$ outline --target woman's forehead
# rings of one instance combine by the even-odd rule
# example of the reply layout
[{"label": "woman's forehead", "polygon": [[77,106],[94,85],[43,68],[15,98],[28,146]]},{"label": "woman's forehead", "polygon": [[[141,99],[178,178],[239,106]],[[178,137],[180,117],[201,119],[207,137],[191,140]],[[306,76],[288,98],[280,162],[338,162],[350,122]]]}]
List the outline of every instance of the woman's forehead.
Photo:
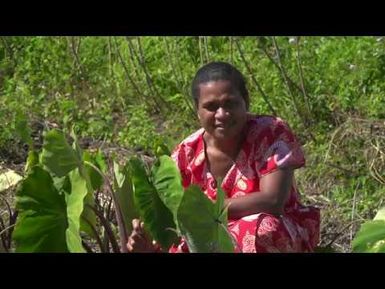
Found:
[{"label": "woman's forehead", "polygon": [[199,84],[200,91],[200,95],[204,94],[208,94],[212,93],[213,94],[223,92],[229,92],[233,93],[238,91],[234,85],[234,83],[229,80],[214,80],[216,81],[211,81]]},{"label": "woman's forehead", "polygon": [[232,101],[240,99],[242,99],[242,97],[239,93],[235,93],[230,89],[218,89],[212,88],[214,89],[208,88],[207,87],[201,90],[199,102],[202,104],[214,102],[225,102]]}]

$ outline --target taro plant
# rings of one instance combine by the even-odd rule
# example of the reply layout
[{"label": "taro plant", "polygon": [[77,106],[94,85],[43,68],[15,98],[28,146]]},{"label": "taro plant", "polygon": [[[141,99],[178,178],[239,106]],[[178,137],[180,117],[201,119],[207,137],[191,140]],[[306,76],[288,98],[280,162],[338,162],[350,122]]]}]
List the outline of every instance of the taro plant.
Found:
[{"label": "taro plant", "polygon": [[[16,204],[19,214],[13,236],[16,246],[16,252],[96,252],[86,239],[90,239],[98,244],[101,252],[109,252],[109,243],[113,252],[127,252],[126,245],[128,237],[132,230],[131,223],[133,218],[140,218],[144,221],[146,230],[165,250],[183,238],[187,241],[191,252],[233,252],[234,244],[227,228],[227,208],[224,208],[224,192],[218,190],[218,199],[214,204],[195,186],[191,186],[185,190],[182,186],[180,174],[173,160],[167,155],[159,156],[151,167],[137,157],[133,157],[123,166],[113,161],[113,182],[107,177],[108,167],[100,151],[93,154],[87,151],[82,151],[74,133],[70,134],[74,140],[72,146],[68,143],[64,134],[58,130],[52,130],[44,133],[43,149],[40,154],[34,151],[30,152],[27,162],[27,175],[21,182],[16,194]],[[107,197],[100,192],[103,185],[109,193]],[[164,152],[166,148],[159,148],[158,153]],[[115,211],[115,219],[111,214]]]},{"label": "taro plant", "polygon": [[385,207],[378,211],[376,215],[373,220],[364,223],[353,240],[352,244],[353,252],[376,253],[385,253]]},{"label": "taro plant", "polygon": [[227,229],[227,208],[224,208],[224,194],[222,190],[218,189],[218,198],[215,203],[211,202],[202,192],[198,187],[193,185],[184,190],[182,186],[181,178],[178,170],[175,164],[171,158],[164,155],[159,158],[152,168],[150,173],[146,174],[145,166],[137,159],[131,161],[132,170],[132,180],[135,200],[142,218],[150,233],[163,247],[167,248],[172,244],[176,242],[178,236],[184,238],[189,246],[190,252],[234,252],[234,244],[230,235]]},{"label": "taro plant", "polygon": [[87,163],[83,158],[83,154],[75,138],[72,148],[67,142],[64,135],[56,129],[45,133],[42,153],[37,157],[37,153],[30,153],[27,162],[28,174],[22,182],[16,194],[16,208],[20,210],[13,237],[16,243],[16,252],[85,252],[80,235],[80,230],[92,235],[94,231],[89,227],[97,222],[94,213],[86,204],[92,205],[93,200],[92,195],[93,189],[96,185],[92,181]]}]

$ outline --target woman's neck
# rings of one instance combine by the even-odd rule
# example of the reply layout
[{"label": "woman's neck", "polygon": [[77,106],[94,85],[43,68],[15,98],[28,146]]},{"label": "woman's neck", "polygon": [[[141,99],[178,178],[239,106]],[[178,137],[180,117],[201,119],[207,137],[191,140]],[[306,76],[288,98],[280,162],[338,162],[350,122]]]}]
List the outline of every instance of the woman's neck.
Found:
[{"label": "woman's neck", "polygon": [[238,154],[244,140],[244,133],[242,132],[240,136],[235,138],[229,139],[217,139],[215,138],[211,135],[206,132],[205,132],[203,136],[206,146],[216,150],[218,150],[222,152],[230,157],[234,159]]}]

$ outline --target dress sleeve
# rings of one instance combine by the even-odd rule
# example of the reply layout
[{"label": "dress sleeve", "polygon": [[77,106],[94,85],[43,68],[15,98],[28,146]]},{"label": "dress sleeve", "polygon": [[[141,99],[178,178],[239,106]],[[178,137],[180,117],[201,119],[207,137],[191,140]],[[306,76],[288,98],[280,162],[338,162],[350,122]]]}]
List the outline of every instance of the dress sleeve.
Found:
[{"label": "dress sleeve", "polygon": [[264,138],[267,149],[263,152],[261,152],[261,158],[257,168],[259,176],[263,176],[282,168],[291,168],[295,169],[305,165],[305,158],[301,146],[296,137],[287,124],[282,120],[277,117],[267,129],[267,133],[265,133]]}]

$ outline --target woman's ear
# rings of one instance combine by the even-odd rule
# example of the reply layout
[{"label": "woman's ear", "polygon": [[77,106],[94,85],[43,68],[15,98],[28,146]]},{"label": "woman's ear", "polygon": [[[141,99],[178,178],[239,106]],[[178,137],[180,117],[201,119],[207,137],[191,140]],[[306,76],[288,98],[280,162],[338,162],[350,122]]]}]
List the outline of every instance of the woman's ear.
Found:
[{"label": "woman's ear", "polygon": [[201,115],[197,114],[199,120],[200,120],[200,116]]}]

